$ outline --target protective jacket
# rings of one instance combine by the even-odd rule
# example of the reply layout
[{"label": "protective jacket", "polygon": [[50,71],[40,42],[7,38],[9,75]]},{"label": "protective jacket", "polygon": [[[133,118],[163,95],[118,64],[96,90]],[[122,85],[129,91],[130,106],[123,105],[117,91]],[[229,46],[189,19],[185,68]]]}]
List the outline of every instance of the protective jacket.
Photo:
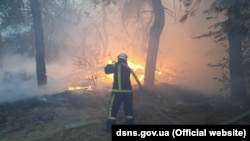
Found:
[{"label": "protective jacket", "polygon": [[[110,74],[113,73],[113,83],[112,92],[132,92],[131,82],[130,79],[130,75],[131,73],[128,67],[127,61],[120,60],[119,61],[113,64],[110,64],[106,65],[105,69],[104,69],[106,74]],[[125,67],[126,65],[127,67]]]},{"label": "protective jacket", "polygon": [[132,88],[130,78],[130,73],[131,73],[127,63],[126,60],[120,59],[117,60],[119,61],[113,64],[108,64],[104,69],[105,73],[108,74],[113,74],[113,79],[112,96],[110,104],[109,112],[108,117],[107,126],[107,130],[110,132],[113,124],[116,124],[116,119],[119,108],[122,103],[124,104],[124,111],[126,118],[126,124],[133,124],[133,108]]}]

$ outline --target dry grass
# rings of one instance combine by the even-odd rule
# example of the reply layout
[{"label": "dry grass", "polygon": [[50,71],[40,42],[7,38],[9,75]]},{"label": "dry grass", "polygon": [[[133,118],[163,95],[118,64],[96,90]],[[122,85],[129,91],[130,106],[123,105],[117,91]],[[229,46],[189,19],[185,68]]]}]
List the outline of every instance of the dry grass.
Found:
[{"label": "dry grass", "polygon": [[[28,99],[12,103],[2,104],[0,106],[0,141],[98,141],[110,141],[112,136],[104,131],[106,118],[107,117],[110,93],[106,91],[101,91],[88,94],[85,93],[81,94],[68,93],[68,92],[47,96]],[[161,114],[165,114],[169,117],[183,124],[216,124],[229,119],[249,109],[247,106],[234,106],[227,98],[221,97],[214,97],[197,94],[172,87],[165,88],[159,87],[147,93],[148,99],[147,99],[142,91],[134,90],[134,102],[135,124],[169,124],[169,121],[164,118]],[[66,129],[64,126],[75,123],[81,123],[86,121],[86,125],[78,128]],[[118,123],[123,123],[123,112],[121,107],[118,117]],[[87,125],[92,121],[97,121],[96,123]],[[249,124],[249,121],[244,123]]]}]

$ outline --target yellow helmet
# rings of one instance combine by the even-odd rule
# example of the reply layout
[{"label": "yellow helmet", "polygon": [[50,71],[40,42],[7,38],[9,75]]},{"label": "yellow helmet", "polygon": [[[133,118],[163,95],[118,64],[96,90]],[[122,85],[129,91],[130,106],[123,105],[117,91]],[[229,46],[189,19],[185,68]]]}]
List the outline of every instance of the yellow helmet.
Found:
[{"label": "yellow helmet", "polygon": [[125,53],[120,53],[118,56],[118,58],[125,60],[127,60],[127,54]]}]

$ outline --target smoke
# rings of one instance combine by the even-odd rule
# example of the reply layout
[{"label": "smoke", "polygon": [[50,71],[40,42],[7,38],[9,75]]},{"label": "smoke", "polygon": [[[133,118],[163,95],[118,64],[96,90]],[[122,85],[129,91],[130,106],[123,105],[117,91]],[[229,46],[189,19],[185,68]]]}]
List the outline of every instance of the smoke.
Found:
[{"label": "smoke", "polygon": [[35,88],[36,83],[34,77],[35,72],[34,69],[34,61],[26,57],[24,57],[20,55],[6,55],[3,60],[3,67],[1,71],[0,72],[0,84],[0,102],[14,101],[23,98],[33,95],[34,92],[37,93],[37,91]]},{"label": "smoke", "polygon": [[[223,92],[219,90],[223,88],[223,84],[214,80],[213,77],[220,77],[222,71],[221,68],[214,68],[208,66],[208,64],[216,64],[223,57],[227,57],[227,52],[221,43],[215,42],[211,36],[211,38],[193,39],[192,37],[207,33],[209,31],[208,27],[219,21],[225,20],[225,17],[219,17],[215,20],[208,21],[205,14],[203,14],[203,10],[209,9],[210,4],[214,1],[202,1],[199,10],[195,16],[189,18],[185,23],[174,22],[173,18],[169,17],[164,28],[164,31],[162,35],[158,58],[158,67],[165,69],[171,67],[176,72],[177,78],[177,84],[183,87],[196,91],[203,93],[210,94],[215,94],[228,93],[227,91]],[[177,17],[181,17],[184,13],[180,11],[177,11]]]},{"label": "smoke", "polygon": [[[58,93],[66,91],[66,86],[76,84],[74,85],[79,85],[88,82],[84,79],[89,72],[95,72],[103,70],[103,66],[87,70],[76,70],[70,61],[51,62],[46,65],[47,77],[47,85],[38,88],[36,74],[35,58],[31,58],[23,55],[14,54],[5,56],[3,62],[3,68],[0,72],[0,103],[5,102],[10,102],[19,100],[31,97],[34,97],[44,95],[49,95]],[[62,59],[63,60],[66,58]]]},{"label": "smoke", "polygon": [[[45,94],[52,94],[64,91],[66,86],[88,83],[85,76],[92,71],[96,72],[102,70],[104,65],[111,59],[113,60],[120,52],[124,52],[128,54],[128,59],[133,62],[143,66],[145,65],[145,57],[146,45],[136,41],[137,34],[132,33],[137,30],[137,25],[132,26],[129,33],[134,36],[128,37],[127,33],[119,20],[120,14],[108,14],[106,18],[106,33],[103,33],[103,28],[101,20],[96,17],[93,13],[91,18],[87,18],[83,21],[79,21],[79,23],[75,24],[60,21],[65,19],[59,20],[53,24],[57,25],[51,35],[51,41],[55,42],[50,49],[59,48],[63,48],[51,53],[54,50],[48,50],[52,57],[55,53],[62,54],[53,62],[46,62],[46,67],[48,80],[48,84],[44,87],[37,87],[35,64],[35,58],[30,58],[23,55],[5,55],[3,68],[0,72],[0,102],[13,101],[32,96],[37,96]],[[227,55],[226,51],[219,43],[215,43],[211,38],[196,40],[190,38],[207,32],[209,26],[218,21],[207,21],[205,16],[202,10],[208,8],[211,1],[202,1],[199,11],[197,15],[188,19],[184,24],[178,23],[178,18],[184,13],[176,9],[177,20],[167,14],[164,30],[161,37],[157,61],[157,69],[163,72],[167,72],[167,76],[162,75],[157,78],[157,81],[175,84],[186,88],[204,93],[214,94],[218,93],[222,86],[219,82],[214,81],[212,77],[219,77],[221,73],[221,69],[208,67],[207,64],[211,63],[215,63],[222,57]],[[105,56],[106,58],[99,57],[92,55],[102,62],[97,67],[81,70],[75,68],[71,56],[64,55],[74,48],[84,47],[84,45],[93,50],[92,52],[100,50],[101,56]],[[4,80],[6,76],[5,72],[12,74],[9,81]],[[110,7],[109,13],[120,13]],[[99,85],[97,84],[100,89],[107,86],[103,84]],[[63,13],[67,14],[63,17],[75,17],[69,14]],[[105,35],[107,36],[104,46],[103,38]],[[106,45],[108,46],[104,50],[97,47],[103,47]],[[53,47],[56,42],[60,43],[57,47]],[[111,87],[111,81],[107,84]],[[173,9],[170,5],[169,9]],[[23,77],[27,77],[25,81]]]}]

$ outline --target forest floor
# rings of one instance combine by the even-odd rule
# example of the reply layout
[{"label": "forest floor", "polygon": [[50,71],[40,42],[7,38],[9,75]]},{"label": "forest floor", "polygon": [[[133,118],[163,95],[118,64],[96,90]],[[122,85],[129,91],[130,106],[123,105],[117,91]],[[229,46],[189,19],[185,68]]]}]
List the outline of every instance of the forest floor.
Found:
[{"label": "forest floor", "polygon": [[[110,92],[104,90],[102,91],[86,92],[78,93],[66,92],[30,98],[9,103],[4,103],[0,104],[0,141],[111,141],[111,134],[105,133],[105,124],[109,107],[110,96]],[[162,114],[166,115],[172,119],[182,124],[204,124],[215,125],[229,120],[249,110],[249,105],[245,105],[233,104],[227,96],[210,96],[188,91],[181,89],[176,86],[165,85],[155,86],[155,88],[146,94],[146,93],[139,90],[134,90],[134,102],[135,124],[148,124],[153,125],[162,124],[166,125],[171,124]],[[121,106],[118,116],[118,124],[123,123],[123,111]],[[249,117],[238,122],[237,124],[250,124],[250,119]]]}]

